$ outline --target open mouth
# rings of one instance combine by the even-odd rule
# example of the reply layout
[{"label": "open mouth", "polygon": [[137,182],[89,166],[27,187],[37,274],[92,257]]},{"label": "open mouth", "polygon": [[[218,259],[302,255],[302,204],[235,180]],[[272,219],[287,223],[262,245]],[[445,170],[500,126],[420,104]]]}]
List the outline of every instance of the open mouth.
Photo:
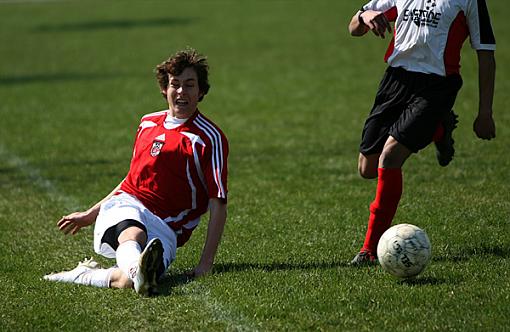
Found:
[{"label": "open mouth", "polygon": [[180,99],[176,99],[175,104],[178,106],[184,106],[188,105],[188,101],[178,98]]}]

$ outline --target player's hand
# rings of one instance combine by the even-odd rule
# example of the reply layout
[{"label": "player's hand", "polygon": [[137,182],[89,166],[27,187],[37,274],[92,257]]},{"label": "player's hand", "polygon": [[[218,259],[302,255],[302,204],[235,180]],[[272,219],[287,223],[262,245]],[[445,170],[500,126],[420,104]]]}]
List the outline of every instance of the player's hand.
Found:
[{"label": "player's hand", "polygon": [[478,137],[485,140],[490,140],[496,137],[496,132],[495,123],[491,115],[481,115],[479,114],[475,120],[473,124],[473,129],[477,136]]},{"label": "player's hand", "polygon": [[384,39],[386,31],[391,34],[392,30],[390,23],[386,17],[383,12],[368,10],[360,14],[361,18],[365,24],[375,35],[380,37]]},{"label": "player's hand", "polygon": [[187,273],[187,276],[191,278],[197,278],[202,277],[210,273],[212,269],[212,267],[203,267],[199,265],[192,270]]},{"label": "player's hand", "polygon": [[63,216],[57,223],[57,227],[58,225],[60,231],[61,231],[65,234],[70,234],[74,235],[82,228],[90,225],[95,222],[95,218],[90,212],[86,211],[87,212],[75,212],[66,216]]}]

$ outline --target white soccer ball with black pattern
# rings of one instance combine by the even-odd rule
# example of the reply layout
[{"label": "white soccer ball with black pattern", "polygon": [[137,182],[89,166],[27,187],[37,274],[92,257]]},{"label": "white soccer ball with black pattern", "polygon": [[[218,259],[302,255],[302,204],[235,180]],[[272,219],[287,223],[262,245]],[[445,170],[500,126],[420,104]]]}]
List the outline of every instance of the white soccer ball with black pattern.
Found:
[{"label": "white soccer ball with black pattern", "polygon": [[415,225],[407,224],[398,224],[388,229],[381,237],[378,244],[377,251],[378,259],[383,269],[395,276],[401,278],[407,278],[416,276],[426,268],[431,256],[431,245],[428,237],[425,231]]}]

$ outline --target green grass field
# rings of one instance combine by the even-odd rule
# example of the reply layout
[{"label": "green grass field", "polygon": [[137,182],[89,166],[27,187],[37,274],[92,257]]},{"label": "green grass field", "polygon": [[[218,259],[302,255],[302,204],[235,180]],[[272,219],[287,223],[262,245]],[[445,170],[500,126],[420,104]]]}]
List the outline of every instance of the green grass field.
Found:
[{"label": "green grass field", "polygon": [[[352,268],[347,265],[362,244],[370,204],[377,183],[363,180],[357,174],[357,153],[361,129],[385,66],[382,59],[388,40],[350,38],[347,31],[347,22],[364,1],[226,1],[0,1],[0,296],[0,330],[115,331],[119,330],[284,331],[310,330],[343,331],[510,331],[510,125],[509,104],[510,46],[504,38],[510,26],[504,0],[488,0],[498,45],[497,55],[498,69],[494,107],[498,137],[492,142],[477,140],[471,126],[478,107],[477,58],[466,41],[462,61],[464,84],[455,106],[461,122],[455,133],[457,154],[450,167],[438,167],[432,146],[411,158],[404,168],[404,194],[394,223],[412,223],[426,229],[433,246],[433,259],[425,272],[412,281],[398,281],[378,268]],[[162,296],[142,299],[130,290],[113,290],[47,282],[40,279],[49,272],[73,268],[82,258],[93,256],[107,267],[114,263],[93,254],[91,228],[71,238],[60,233],[55,224],[61,215],[87,208],[106,195],[124,176],[129,166],[133,137],[141,115],[165,108],[154,78],[153,67],[171,53],[190,45],[209,56],[212,89],[199,108],[222,127],[230,140],[229,216],[213,275],[191,281],[182,276],[198,262],[206,229],[206,217],[188,244],[177,252],[177,259],[162,283]]]}]

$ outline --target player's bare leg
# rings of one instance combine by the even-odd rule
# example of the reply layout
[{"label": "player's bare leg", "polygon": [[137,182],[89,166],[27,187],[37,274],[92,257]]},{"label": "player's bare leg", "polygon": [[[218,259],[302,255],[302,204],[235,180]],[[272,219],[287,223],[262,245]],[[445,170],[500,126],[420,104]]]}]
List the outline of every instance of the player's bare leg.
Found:
[{"label": "player's bare leg", "polygon": [[145,246],[145,244],[147,240],[147,236],[144,230],[138,227],[130,227],[121,232],[121,233],[118,238],[119,245],[127,241],[135,241],[141,245],[141,246]]},{"label": "player's bare leg", "polygon": [[384,146],[383,150],[379,159],[379,168],[401,168],[406,160],[410,156],[412,152],[406,147],[400,143],[394,138],[391,135],[387,140]]},{"label": "player's bare leg", "polygon": [[366,155],[359,153],[358,168],[359,173],[363,178],[368,179],[372,179],[377,178],[378,174],[378,168],[380,153],[374,154]]},{"label": "player's bare leg", "polygon": [[110,276],[110,287],[113,288],[133,288],[133,283],[131,279],[129,279],[127,275],[119,268],[115,268],[112,272]]},{"label": "player's bare leg", "polygon": [[387,140],[382,152],[379,158],[377,174],[378,180],[376,193],[376,197],[370,206],[370,215],[364,244],[361,250],[351,262],[351,265],[358,266],[370,264],[377,264],[377,245],[380,237],[390,226],[397,209],[402,192],[402,175],[401,168],[404,163],[412,152],[406,147],[390,136]]}]

